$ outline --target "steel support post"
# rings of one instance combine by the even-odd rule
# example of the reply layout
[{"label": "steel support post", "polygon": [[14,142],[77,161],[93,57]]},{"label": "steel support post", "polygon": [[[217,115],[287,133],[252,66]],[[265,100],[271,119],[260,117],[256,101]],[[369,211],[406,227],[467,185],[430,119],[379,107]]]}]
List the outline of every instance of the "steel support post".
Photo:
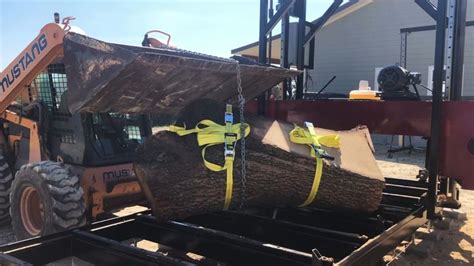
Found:
[{"label": "steel support post", "polygon": [[437,217],[436,208],[439,165],[440,142],[441,138],[442,120],[442,108],[443,94],[442,90],[443,84],[444,61],[446,29],[446,20],[447,0],[440,0],[438,3],[436,21],[435,56],[433,76],[433,93],[432,102],[431,125],[431,132],[429,162],[429,185],[427,205],[428,209],[428,218],[432,219]]},{"label": "steel support post", "polygon": [[[259,63],[266,64],[267,58],[266,54],[267,48],[267,36],[266,32],[268,13],[268,0],[260,0],[260,17],[259,40]],[[257,113],[260,115],[264,115],[265,111],[265,102],[266,100],[265,93],[264,93],[258,97],[258,102]]]},{"label": "steel support post", "polygon": [[[288,12],[283,15],[282,19],[281,28],[281,37],[280,60],[280,66],[284,68],[289,68],[289,59],[288,55],[289,51],[289,25],[290,25]],[[289,95],[290,99],[291,97],[291,79],[288,79],[281,83],[283,84],[282,91],[283,95],[283,99],[287,99]]]},{"label": "steel support post", "polygon": [[428,0],[415,0],[415,3],[419,5],[423,10],[435,20],[437,20],[437,8]]},{"label": "steel support post", "polygon": [[459,101],[462,97],[464,66],[465,37],[466,24],[467,0],[457,0],[455,6],[454,14],[454,18],[452,48],[451,73],[450,96],[450,100]]},{"label": "steel support post", "polygon": [[407,44],[408,32],[400,32],[401,36],[400,53],[400,60],[399,65],[404,68],[406,68],[407,62],[406,63],[407,49]]},{"label": "steel support post", "polygon": [[[297,57],[296,64],[298,70],[304,70],[304,54],[305,49],[304,48],[306,32],[306,0],[297,0],[295,6],[299,19],[297,27]],[[295,99],[303,99],[304,81],[304,76],[305,75],[301,74],[297,76],[296,83],[296,92]]]}]

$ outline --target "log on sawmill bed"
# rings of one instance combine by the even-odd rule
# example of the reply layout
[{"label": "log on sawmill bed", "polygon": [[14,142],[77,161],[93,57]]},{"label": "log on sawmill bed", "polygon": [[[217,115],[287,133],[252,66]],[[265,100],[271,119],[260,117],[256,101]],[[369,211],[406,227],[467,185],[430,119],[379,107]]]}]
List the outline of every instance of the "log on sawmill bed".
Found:
[{"label": "log on sawmill bed", "polygon": [[[157,219],[162,220],[185,218],[194,215],[222,210],[224,204],[226,181],[225,171],[215,172],[208,170],[203,164],[200,147],[198,147],[195,134],[182,137],[167,131],[160,131],[144,143],[138,150],[138,159],[134,166],[139,181]],[[246,148],[247,176],[245,197],[244,206],[274,207],[297,207],[306,200],[311,189],[315,170],[315,161],[310,155],[308,146],[291,143],[287,134],[294,126],[290,124],[248,114],[245,121],[251,125],[251,134],[247,137]],[[317,128],[315,133],[322,134],[338,133],[342,144],[339,149],[331,148],[323,148],[336,159],[331,162],[325,161],[320,185],[315,200],[307,207],[315,207],[354,212],[371,212],[376,210],[381,202],[384,180],[373,155],[373,148],[367,128],[360,127],[347,131],[333,131]],[[194,125],[202,119],[210,119],[222,124],[225,107],[211,102],[202,101],[185,108],[176,124]],[[234,165],[234,183],[231,209],[239,208],[242,196],[240,145],[237,145],[236,157]],[[223,163],[223,145],[218,145],[207,149],[206,157],[209,161]],[[238,120],[238,113],[234,112],[235,120]]]}]

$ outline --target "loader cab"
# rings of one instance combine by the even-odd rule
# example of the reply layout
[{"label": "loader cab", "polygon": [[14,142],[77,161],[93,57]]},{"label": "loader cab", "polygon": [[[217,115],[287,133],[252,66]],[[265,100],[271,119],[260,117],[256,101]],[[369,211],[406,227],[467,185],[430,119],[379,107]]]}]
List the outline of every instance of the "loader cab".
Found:
[{"label": "loader cab", "polygon": [[126,163],[134,161],[135,150],[151,133],[151,128],[148,121],[148,117],[144,115],[109,113],[83,113],[71,114],[67,107],[67,77],[64,64],[56,63],[48,66],[46,70],[39,74],[32,83],[30,89],[31,93],[47,107],[47,116],[44,135],[46,146],[51,160],[61,160],[69,164],[88,166],[99,166]]}]

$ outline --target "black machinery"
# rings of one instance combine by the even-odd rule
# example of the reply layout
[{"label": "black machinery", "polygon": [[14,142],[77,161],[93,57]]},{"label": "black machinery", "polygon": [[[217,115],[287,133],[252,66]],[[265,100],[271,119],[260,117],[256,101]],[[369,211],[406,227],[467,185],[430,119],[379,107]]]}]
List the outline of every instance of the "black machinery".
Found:
[{"label": "black machinery", "polygon": [[[381,100],[420,100],[420,95],[416,86],[417,85],[421,84],[421,74],[414,72],[410,72],[400,66],[392,65],[394,66],[388,66],[382,69],[379,73],[377,79],[378,84],[381,91]],[[415,92],[410,91],[410,85],[413,86]]]}]

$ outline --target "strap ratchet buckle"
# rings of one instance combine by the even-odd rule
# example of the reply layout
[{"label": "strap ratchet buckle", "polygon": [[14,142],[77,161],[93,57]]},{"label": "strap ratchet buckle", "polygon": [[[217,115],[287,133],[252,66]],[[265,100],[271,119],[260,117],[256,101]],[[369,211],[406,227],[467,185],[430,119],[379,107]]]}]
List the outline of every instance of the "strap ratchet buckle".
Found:
[{"label": "strap ratchet buckle", "polygon": [[317,158],[326,159],[332,161],[336,158],[334,157],[329,154],[319,146],[317,146],[313,144],[311,144],[312,149],[314,150]]},{"label": "strap ratchet buckle", "polygon": [[237,134],[235,133],[225,133],[224,136],[224,153],[225,157],[234,157],[235,151],[235,144],[237,140]]},{"label": "strap ratchet buckle", "polygon": [[[329,154],[323,149],[322,149],[320,145],[314,143],[310,145],[311,147],[314,151],[317,158],[326,159],[332,161],[335,159],[334,157]],[[315,132],[313,123],[309,122],[305,122],[305,125],[308,129],[309,134],[310,134],[313,139],[313,143],[315,141],[316,137],[317,137]]]},{"label": "strap ratchet buckle", "polygon": [[232,105],[228,104],[226,106],[226,110],[224,118],[226,127],[226,131],[224,134],[224,154],[227,159],[227,157],[231,157],[233,158],[235,154],[235,144],[237,140],[237,134],[232,132],[232,126],[234,121],[233,120]]}]

